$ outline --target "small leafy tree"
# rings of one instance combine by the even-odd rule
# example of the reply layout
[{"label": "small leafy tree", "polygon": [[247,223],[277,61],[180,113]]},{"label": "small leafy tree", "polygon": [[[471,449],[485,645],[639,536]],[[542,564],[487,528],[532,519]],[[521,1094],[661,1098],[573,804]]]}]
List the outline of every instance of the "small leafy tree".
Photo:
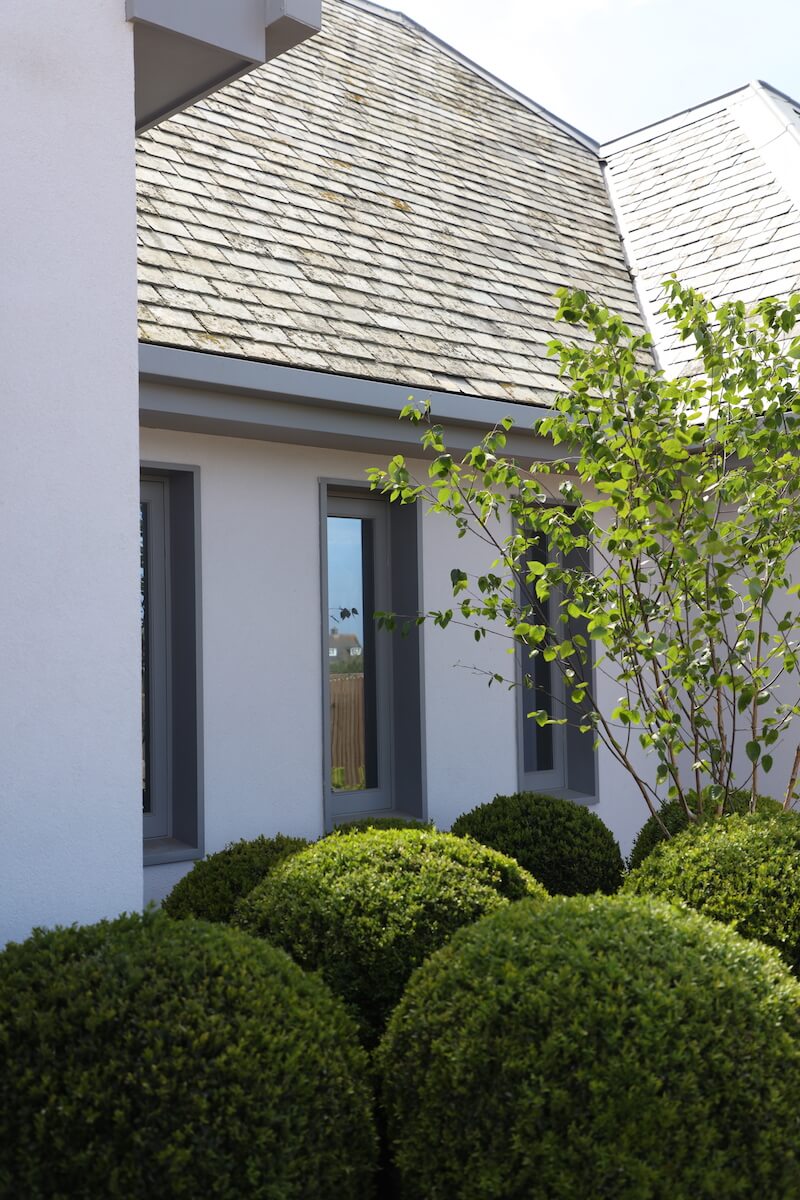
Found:
[{"label": "small leafy tree", "polygon": [[[800,339],[791,335],[800,314],[800,298],[764,300],[748,311],[741,301],[714,307],[702,295],[672,279],[666,283],[664,308],[681,339],[695,342],[699,372],[672,379],[652,367],[650,336],[636,333],[583,292],[559,291],[557,318],[581,330],[581,342],[553,341],[549,352],[559,360],[563,393],[534,431],[554,443],[560,458],[526,465],[504,454],[512,421],[503,420],[460,460],[449,454],[442,426],[432,425],[426,406],[409,406],[403,414],[425,425],[421,444],[433,457],[427,482],[413,478],[402,455],[370,473],[372,487],[405,504],[424,499],[434,511],[451,515],[461,536],[473,530],[491,546],[494,559],[488,572],[476,578],[457,568],[451,574],[455,604],[447,610],[416,615],[443,627],[456,620],[472,625],[477,639],[498,631],[561,671],[574,718],[628,770],[652,813],[666,797],[679,800],[691,820],[701,811],[722,813],[733,790],[746,786],[754,800],[773,764],[772,750],[800,710],[797,625],[789,560],[800,544]],[[534,698],[531,717],[541,725],[569,720],[543,705],[530,675],[524,676]],[[612,711],[598,703],[595,680],[604,672],[620,687]],[[788,807],[795,793],[800,747],[788,783],[780,784]],[[655,772],[643,771],[634,741],[656,757]],[[550,598],[557,616],[544,621],[542,604]],[[396,615],[380,614],[383,625],[394,627]]]}]

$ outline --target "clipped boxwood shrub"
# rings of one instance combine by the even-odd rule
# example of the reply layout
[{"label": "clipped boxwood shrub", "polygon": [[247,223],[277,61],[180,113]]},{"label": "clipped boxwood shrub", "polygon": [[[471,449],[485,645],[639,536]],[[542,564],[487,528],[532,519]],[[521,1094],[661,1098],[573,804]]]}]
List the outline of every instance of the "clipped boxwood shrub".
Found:
[{"label": "clipped boxwood shrub", "polygon": [[56,1197],[101,1200],[149,1200],[153,1197],[288,1200],[371,1196],[376,1149],[368,1065],[351,1019],[320,979],[304,974],[283,952],[233,929],[193,921],[175,922],[157,913],[86,927],[36,932],[26,943],[10,945],[0,958],[0,1196],[5,1200],[52,1200]]},{"label": "clipped boxwood shrub", "polygon": [[514,904],[459,932],[415,973],[376,1053],[390,1140],[405,1200],[735,1200],[800,1196],[800,990],[775,953],[693,913],[634,896],[554,898],[548,905]]},{"label": "clipped boxwood shrub", "polygon": [[373,829],[417,829],[421,828],[430,830],[434,828],[433,823],[411,818],[391,817],[366,817],[344,822],[336,827],[333,833],[341,833],[362,832]]},{"label": "clipped boxwood shrub", "polygon": [[683,903],[719,921],[732,924],[743,937],[754,938],[778,948],[792,968],[800,968],[800,821],[795,814],[786,813],[768,818],[758,814],[744,816],[732,815],[722,820],[710,821],[660,844],[626,880],[625,891],[631,894],[648,894]]},{"label": "clipped boxwood shrub", "polygon": [[245,928],[288,950],[301,966],[319,970],[330,985],[359,1014],[367,1041],[380,1031],[413,969],[447,940],[456,929],[513,900],[528,896],[546,899],[546,891],[513,860],[468,840],[428,830],[374,830],[354,836],[344,833],[332,835],[279,865],[239,906],[236,919]]},{"label": "clipped boxwood shrub", "polygon": [[278,834],[272,837],[260,836],[254,839],[238,841],[198,862],[175,886],[161,906],[173,919],[190,917],[216,922],[228,923],[238,901],[255,887],[276,864],[310,844],[304,839]]},{"label": "clipped boxwood shrub", "polygon": [[[633,870],[638,867],[656,846],[667,839],[655,816],[651,815],[640,830],[634,842],[628,861],[629,869]],[[659,815],[670,836],[677,835],[690,826],[684,807],[678,799],[664,801],[659,810]],[[750,792],[742,789],[730,793],[727,799],[727,806],[724,815],[749,813]],[[782,805],[777,801],[765,796],[758,796],[757,801],[757,811],[769,815],[782,811]],[[699,815],[697,824],[703,824],[717,817],[707,813]]]},{"label": "clipped boxwood shrub", "polygon": [[553,894],[569,895],[599,891],[610,894],[618,890],[622,882],[624,866],[619,847],[611,832],[597,815],[587,808],[564,799],[538,793],[525,792],[506,796],[500,795],[458,818],[451,828],[454,834],[468,836],[514,858]]}]

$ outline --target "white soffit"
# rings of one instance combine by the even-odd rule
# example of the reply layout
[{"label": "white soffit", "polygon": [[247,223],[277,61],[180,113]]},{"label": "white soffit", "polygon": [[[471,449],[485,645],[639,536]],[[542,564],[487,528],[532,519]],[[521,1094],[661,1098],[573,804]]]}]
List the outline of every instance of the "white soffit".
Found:
[{"label": "white soffit", "polygon": [[126,17],[134,23],[136,129],[139,133],[304,41],[321,29],[321,0],[126,0]]}]

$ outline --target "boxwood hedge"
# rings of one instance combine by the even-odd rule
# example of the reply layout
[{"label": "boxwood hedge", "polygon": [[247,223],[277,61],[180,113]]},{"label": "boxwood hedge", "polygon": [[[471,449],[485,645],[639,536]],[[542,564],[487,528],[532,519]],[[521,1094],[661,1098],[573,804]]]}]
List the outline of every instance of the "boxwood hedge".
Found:
[{"label": "boxwood hedge", "polygon": [[777,948],[796,971],[800,966],[800,820],[791,812],[767,818],[763,815],[733,816],[709,822],[659,845],[626,880],[625,891],[631,894],[649,894],[685,904],[717,920],[733,925],[744,937],[755,938]]},{"label": "boxwood hedge", "polygon": [[238,906],[237,919],[241,926],[288,950],[301,966],[320,971],[332,988],[359,1014],[365,1038],[371,1041],[380,1031],[413,969],[447,940],[456,929],[513,900],[530,895],[544,901],[547,892],[513,860],[469,840],[427,830],[372,830],[355,835],[336,833],[282,863]]},{"label": "boxwood hedge", "polygon": [[[632,870],[638,867],[657,845],[664,841],[668,840],[655,815],[651,815],[640,830],[634,842],[628,861],[628,867]],[[678,799],[665,801],[660,807],[659,816],[669,835],[674,836],[690,826],[683,804]],[[738,790],[729,794],[723,815],[739,814],[743,815],[749,812],[750,792],[745,790]],[[769,797],[759,796],[757,800],[757,811],[767,815],[773,815],[782,811],[782,805]],[[717,817],[699,814],[698,823],[703,824]]]},{"label": "boxwood hedge", "polygon": [[255,1200],[360,1199],[371,1196],[376,1149],[368,1065],[351,1019],[320,979],[306,975],[281,951],[226,927],[147,914],[88,927],[36,932],[27,942],[9,946],[0,956],[0,1194],[3,1200],[147,1200],[153,1197]]},{"label": "boxwood hedge", "polygon": [[309,845],[305,839],[278,834],[271,837],[260,836],[254,839],[238,841],[198,862],[175,886],[164,901],[162,907],[173,918],[191,917],[222,923],[229,922],[237,901],[251,891],[277,863]]},{"label": "boxwood hedge", "polygon": [[476,840],[514,858],[553,894],[614,893],[622,884],[624,866],[619,847],[611,832],[597,815],[586,807],[565,799],[538,793],[524,792],[511,795],[499,795],[458,818],[451,828],[454,834],[471,836]]},{"label": "boxwood hedge", "polygon": [[644,898],[591,896],[553,899],[548,905],[514,904],[457,933],[414,974],[376,1053],[391,1144],[401,1179],[403,1200],[725,1200],[800,1196],[800,987],[772,951],[694,913]]}]

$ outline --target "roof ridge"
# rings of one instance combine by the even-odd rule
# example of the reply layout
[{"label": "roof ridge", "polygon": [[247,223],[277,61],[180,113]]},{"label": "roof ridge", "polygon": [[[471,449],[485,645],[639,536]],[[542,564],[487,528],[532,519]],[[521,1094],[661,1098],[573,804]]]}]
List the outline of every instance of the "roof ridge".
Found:
[{"label": "roof ridge", "polygon": [[608,151],[612,149],[620,149],[623,143],[632,144],[645,139],[639,136],[648,134],[662,126],[684,124],[681,120],[712,106],[722,104],[731,97],[752,87],[752,83],[748,82],[735,88],[692,105],[610,139],[600,144],[599,153],[601,158],[605,158]]},{"label": "roof ridge", "polygon": [[401,11],[387,8],[373,0],[340,0],[340,2],[383,19],[389,20],[421,35],[427,41],[485,81],[571,137],[585,148],[598,156],[600,147],[597,141],[480,65],[418,22]]}]

